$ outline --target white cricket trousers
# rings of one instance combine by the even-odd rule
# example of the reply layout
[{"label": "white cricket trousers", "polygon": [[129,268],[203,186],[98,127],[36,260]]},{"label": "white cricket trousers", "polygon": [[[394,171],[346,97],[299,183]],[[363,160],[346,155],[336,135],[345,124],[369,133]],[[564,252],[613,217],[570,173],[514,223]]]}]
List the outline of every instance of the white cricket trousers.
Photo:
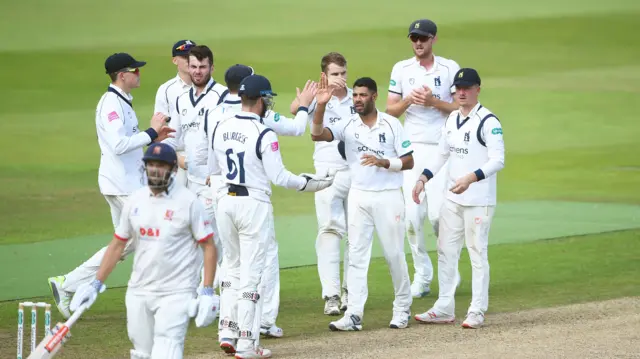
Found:
[{"label": "white cricket trousers", "polygon": [[125,298],[127,318],[127,329],[129,338],[134,348],[131,352],[131,359],[143,358],[160,359],[183,359],[184,343],[190,318],[188,314],[188,307],[191,300],[196,297],[194,288],[193,293],[186,292],[164,295],[150,295],[138,294],[128,289]]},{"label": "white cricket trousers", "polygon": [[229,285],[222,290],[220,319],[221,323],[220,338],[238,338],[237,351],[252,350],[255,340],[259,338],[260,333],[261,311],[256,305],[260,297],[259,291],[265,268],[267,250],[273,238],[273,230],[274,224],[273,211],[271,203],[260,201],[248,196],[233,196],[225,195],[219,199],[217,212],[218,226],[224,251],[224,280]]},{"label": "white cricket trousers", "polygon": [[393,306],[393,312],[409,312],[412,302],[408,269],[404,249],[404,201],[401,189],[381,191],[365,191],[351,188],[349,193],[348,214],[349,257],[348,284],[348,308],[346,314],[363,317],[364,308],[368,295],[367,277],[371,256],[374,227],[378,235],[385,259],[390,269],[395,295]]},{"label": "white cricket trousers", "polygon": [[[61,289],[67,292],[75,292],[80,285],[92,281],[96,275],[108,246],[102,248],[86,261],[67,274]],[[120,218],[124,205],[127,200],[128,196],[104,195],[105,198],[110,207],[112,222],[115,229],[119,223]],[[135,247],[134,241],[127,241],[121,259],[124,260],[128,255],[134,251]]]},{"label": "white cricket trousers", "polygon": [[447,315],[455,315],[455,302],[454,298],[457,285],[456,275],[462,246],[466,243],[472,267],[472,300],[467,312],[485,313],[488,307],[488,297],[490,273],[488,258],[488,242],[490,227],[496,206],[463,206],[445,198],[441,212],[439,224],[440,234],[437,247],[438,253],[438,270],[439,296],[434,306],[437,311]]},{"label": "white cricket trousers", "polygon": [[[179,167],[178,167],[176,175],[174,179],[176,183],[185,187],[189,186],[188,185],[187,171]],[[178,151],[177,154],[178,156],[182,155],[186,155],[184,151]]]},{"label": "white cricket trousers", "polygon": [[[351,182],[349,169],[336,172],[333,184],[329,187],[315,193],[315,202],[318,227],[318,234],[316,240],[317,266],[322,289],[322,299],[341,295],[340,276],[340,240],[346,237],[347,231],[347,219],[348,197]],[[344,270],[342,288],[347,289],[347,283],[349,260],[348,248],[344,250]],[[315,173],[321,177],[327,176],[328,168],[318,168]]]},{"label": "white cricket trousers", "polygon": [[406,214],[405,222],[407,239],[410,245],[415,269],[414,281],[429,285],[433,279],[433,265],[426,249],[423,227],[427,215],[434,232],[438,237],[438,219],[445,191],[447,164],[427,183],[425,191],[421,196],[421,202],[418,206],[412,199],[413,189],[419,177],[428,164],[430,159],[438,156],[439,149],[437,144],[413,143],[414,168],[403,172],[403,190],[405,202]]}]

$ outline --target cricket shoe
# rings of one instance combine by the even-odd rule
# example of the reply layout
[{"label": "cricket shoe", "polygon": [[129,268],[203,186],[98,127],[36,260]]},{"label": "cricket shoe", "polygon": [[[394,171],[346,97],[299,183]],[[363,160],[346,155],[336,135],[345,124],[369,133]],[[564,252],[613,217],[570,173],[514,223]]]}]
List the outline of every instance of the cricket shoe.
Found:
[{"label": "cricket shoe", "polygon": [[261,334],[270,337],[275,338],[279,338],[283,337],[283,330],[275,325],[267,326],[261,326],[260,331]]},{"label": "cricket shoe", "polygon": [[451,315],[446,315],[438,312],[432,308],[426,312],[421,314],[414,315],[415,320],[419,322],[433,324],[447,324],[455,322],[455,316]]},{"label": "cricket shoe", "polygon": [[421,298],[426,296],[430,294],[430,288],[429,284],[417,281],[414,281],[411,285],[411,289],[412,297],[417,298]]},{"label": "cricket shoe", "polygon": [[469,312],[466,317],[462,324],[463,329],[464,328],[471,329],[477,329],[483,326],[484,322],[484,316],[482,313],[478,312]]},{"label": "cricket shoe", "polygon": [[408,327],[408,325],[410,317],[410,312],[394,312],[392,319],[389,325],[390,328],[395,329],[403,329]]},{"label": "cricket shoe", "polygon": [[48,277],[48,281],[50,289],[54,298],[55,303],[58,310],[63,317],[67,319],[71,316],[70,307],[70,303],[74,293],[66,292],[62,287],[66,279],[65,276]]},{"label": "cricket shoe", "polygon": [[325,299],[324,314],[327,315],[332,316],[336,316],[341,314],[340,309],[340,302],[339,304],[340,299],[336,294],[335,296],[329,297]]},{"label": "cricket shoe", "polygon": [[270,350],[265,348],[258,347],[257,349],[252,349],[244,351],[239,351],[235,353],[235,358],[238,359],[255,359],[270,358],[272,354]]},{"label": "cricket shoe", "polygon": [[360,317],[356,315],[345,314],[342,318],[329,324],[329,329],[332,331],[358,331],[362,330],[362,321]]},{"label": "cricket shoe", "polygon": [[347,310],[348,304],[348,292],[346,288],[344,288],[340,300],[341,300],[340,309],[343,312]]},{"label": "cricket shoe", "polygon": [[235,354],[236,352],[236,342],[234,339],[228,338],[222,338],[220,341],[220,347],[226,354],[231,355]]}]

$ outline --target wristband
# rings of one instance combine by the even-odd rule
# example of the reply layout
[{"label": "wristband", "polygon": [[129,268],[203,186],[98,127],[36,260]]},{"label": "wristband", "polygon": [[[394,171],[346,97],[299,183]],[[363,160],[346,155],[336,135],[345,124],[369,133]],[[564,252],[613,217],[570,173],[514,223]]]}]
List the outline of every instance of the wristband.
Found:
[{"label": "wristband", "polygon": [[319,136],[322,135],[324,128],[323,124],[317,124],[313,122],[312,121],[311,128],[311,134],[315,136]]},{"label": "wristband", "polygon": [[399,158],[391,158],[393,159],[389,159],[389,168],[387,168],[391,171],[397,172],[402,170],[402,168],[403,164],[401,159]]},{"label": "wristband", "polygon": [[98,292],[99,292],[103,284],[104,283],[99,280],[95,279],[91,284],[92,287]]},{"label": "wristband", "polygon": [[212,296],[214,293],[214,291],[212,287],[203,287],[200,294],[203,295],[208,296]]},{"label": "wristband", "polygon": [[151,127],[144,131],[144,132],[148,134],[151,140],[151,142],[153,142],[158,138],[158,134],[156,130]]},{"label": "wristband", "polygon": [[303,106],[299,106],[297,111],[295,112],[298,112],[303,111],[308,113],[309,112],[308,107]]}]

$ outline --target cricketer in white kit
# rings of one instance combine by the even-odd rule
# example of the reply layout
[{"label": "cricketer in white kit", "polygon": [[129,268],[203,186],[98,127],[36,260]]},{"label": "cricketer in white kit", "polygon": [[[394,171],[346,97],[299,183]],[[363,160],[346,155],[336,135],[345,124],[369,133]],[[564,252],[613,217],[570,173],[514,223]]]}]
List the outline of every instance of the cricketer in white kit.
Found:
[{"label": "cricketer in white kit", "polygon": [[415,316],[416,320],[428,323],[453,323],[455,319],[455,311],[456,271],[463,243],[466,243],[472,267],[472,299],[465,319],[461,325],[465,328],[480,328],[484,322],[484,314],[488,308],[488,300],[490,269],[488,259],[488,245],[490,228],[496,205],[497,174],[504,166],[504,143],[501,123],[493,113],[478,102],[481,81],[476,69],[464,68],[457,72],[454,82],[459,99],[460,108],[452,113],[447,119],[440,142],[439,156],[432,158],[415,185],[412,197],[417,204],[420,200],[419,196],[425,186],[443,166],[448,159],[449,174],[447,186],[448,190],[440,216],[440,235],[438,241],[438,265],[439,297],[433,307],[426,312]]},{"label": "cricketer in white kit", "polygon": [[307,174],[296,176],[289,172],[283,165],[277,136],[273,130],[262,124],[261,120],[272,106],[274,93],[268,80],[261,75],[250,75],[242,81],[239,91],[242,103],[242,111],[218,122],[214,131],[212,145],[214,153],[213,173],[222,175],[225,186],[219,190],[217,214],[218,226],[224,250],[224,280],[229,282],[229,286],[222,291],[220,319],[222,323],[220,347],[227,353],[235,353],[236,358],[268,358],[272,352],[259,346],[259,336],[262,296],[259,290],[265,267],[266,252],[273,240],[274,217],[271,201],[271,183],[299,191],[314,192],[330,186],[333,180],[332,176],[321,178]]},{"label": "cricketer in white kit", "polygon": [[[337,170],[333,184],[328,188],[315,194],[315,204],[318,227],[318,233],[316,239],[317,267],[322,289],[321,295],[325,302],[324,315],[339,315],[347,309],[348,301],[347,279],[349,263],[348,240],[345,245],[342,287],[340,279],[340,241],[347,238],[347,214],[349,189],[351,185],[351,179],[348,165],[344,156],[344,142],[338,141],[326,142],[320,141],[314,143],[315,147],[313,157],[316,174],[322,176],[330,170]],[[341,53],[331,52],[321,58],[321,70],[327,77],[329,86],[334,88],[333,94],[326,107],[323,122],[325,127],[336,126],[349,120],[355,113],[352,91],[346,84],[347,76],[347,61]],[[315,111],[316,101],[310,105],[309,116],[312,120]],[[291,110],[297,109],[299,105],[299,99],[294,99]]]},{"label": "cricketer in white kit", "polygon": [[[225,71],[225,82],[229,89],[229,93],[222,104],[212,110],[207,110],[205,114],[206,128],[212,130],[206,131],[201,131],[202,141],[196,154],[190,158],[189,162],[193,161],[195,166],[206,164],[210,171],[209,181],[214,197],[214,208],[217,208],[217,200],[215,195],[221,187],[225,186],[221,175],[211,175],[212,165],[215,159],[214,149],[211,145],[213,134],[213,130],[220,120],[241,112],[241,102],[238,92],[243,79],[254,74],[254,70],[249,66],[236,64]],[[261,334],[271,337],[283,337],[283,330],[276,325],[279,308],[279,296],[280,288],[279,271],[278,244],[275,238],[275,228],[273,228],[272,239],[267,250],[264,276],[259,290],[263,297],[262,323],[260,329]],[[316,84],[309,81],[298,95],[302,102],[295,119],[290,119],[273,111],[267,111],[264,118],[261,118],[261,123],[270,128],[278,135],[293,136],[300,136],[305,133],[308,119],[307,109],[315,95]],[[222,280],[221,292],[229,282]],[[218,271],[218,278],[222,278],[224,270]],[[220,267],[224,268],[224,262]]]},{"label": "cricketer in white kit", "polygon": [[[172,45],[172,62],[176,65],[178,72],[176,76],[163,83],[157,90],[155,100],[154,113],[160,112],[167,116],[171,116],[171,110],[175,108],[177,97],[183,93],[190,90],[192,86],[188,63],[189,58],[188,54],[190,49],[197,44],[191,40],[181,40]],[[179,167],[176,177],[176,183],[187,186],[187,172],[183,169]],[[184,147],[177,149],[178,155],[184,155]],[[175,129],[174,122],[169,122],[169,126]]]},{"label": "cricketer in white kit", "polygon": [[[117,53],[108,57],[105,62],[105,69],[111,80],[109,87],[98,103],[95,117],[98,142],[101,153],[98,180],[100,190],[110,207],[111,217],[114,229],[118,224],[124,204],[130,194],[144,185],[144,168],[142,160],[144,146],[166,139],[174,130],[166,126],[166,116],[157,112],[151,120],[151,126],[144,131],[140,131],[138,121],[132,103],[131,90],[140,86],[140,70],[147,62],[135,60],[131,55],[124,53]],[[94,278],[107,248],[103,247],[89,259],[67,274],[48,278],[48,282],[58,309],[65,319],[71,316],[69,306],[72,295],[81,284],[88,283]],[[126,245],[122,259],[134,250],[134,246]]]},{"label": "cricketer in white kit", "polygon": [[412,251],[415,272],[412,287],[412,295],[417,298],[430,294],[430,284],[433,279],[433,266],[426,250],[423,228],[425,217],[428,217],[437,238],[438,234],[438,218],[444,195],[445,172],[438,174],[426,187],[426,201],[421,201],[420,205],[414,203],[411,197],[415,180],[430,158],[437,156],[439,139],[446,117],[458,107],[453,96],[454,89],[452,85],[454,75],[460,67],[455,61],[434,55],[432,47],[437,40],[437,25],[428,19],[415,20],[410,26],[408,36],[412,43],[414,57],[396,63],[392,69],[387,102],[387,113],[399,117],[405,112],[404,130],[413,144],[415,164],[413,169],[404,173],[403,190],[406,208],[406,235]]},{"label": "cricketer in white kit", "polygon": [[370,262],[374,227],[377,232],[386,261],[390,269],[395,295],[392,320],[389,325],[393,329],[407,328],[412,300],[409,275],[404,250],[404,217],[405,209],[402,191],[402,171],[413,168],[412,147],[398,119],[376,109],[377,86],[374,80],[366,77],[356,80],[353,86],[353,101],[357,114],[336,126],[323,127],[324,112],[332,92],[328,87],[327,77],[323,73],[316,98],[318,104],[311,128],[313,141],[331,141],[335,140],[345,141],[345,152],[351,175],[348,208],[349,263],[348,278],[348,306],[343,318],[330,323],[329,328],[335,331],[361,330],[364,307],[368,296],[367,275]]},{"label": "cricketer in white kit", "polygon": [[[72,300],[70,309],[74,310],[86,302],[89,307],[94,303],[98,295],[106,289],[104,283],[120,258],[127,242],[135,241],[136,246],[133,267],[126,294],[127,331],[134,348],[130,352],[131,359],[183,359],[184,343],[190,317],[195,317],[196,327],[208,326],[214,321],[219,305],[219,298],[214,294],[212,284],[216,268],[216,249],[213,243],[213,232],[202,205],[195,195],[182,186],[174,184],[174,179],[177,168],[177,155],[171,146],[163,143],[150,145],[144,156],[148,185],[134,192],[125,205],[120,221],[94,281],[81,285]],[[200,293],[196,293],[202,260],[205,267],[205,286]]]}]

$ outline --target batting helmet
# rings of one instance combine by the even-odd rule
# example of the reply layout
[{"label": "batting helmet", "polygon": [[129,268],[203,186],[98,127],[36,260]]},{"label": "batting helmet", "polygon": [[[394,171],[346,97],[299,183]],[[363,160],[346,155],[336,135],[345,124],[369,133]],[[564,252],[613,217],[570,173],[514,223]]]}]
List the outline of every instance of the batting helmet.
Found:
[{"label": "batting helmet", "polygon": [[174,149],[170,145],[163,143],[153,143],[146,151],[143,157],[143,161],[145,162],[153,160],[163,162],[175,166],[177,165],[177,155]]}]

